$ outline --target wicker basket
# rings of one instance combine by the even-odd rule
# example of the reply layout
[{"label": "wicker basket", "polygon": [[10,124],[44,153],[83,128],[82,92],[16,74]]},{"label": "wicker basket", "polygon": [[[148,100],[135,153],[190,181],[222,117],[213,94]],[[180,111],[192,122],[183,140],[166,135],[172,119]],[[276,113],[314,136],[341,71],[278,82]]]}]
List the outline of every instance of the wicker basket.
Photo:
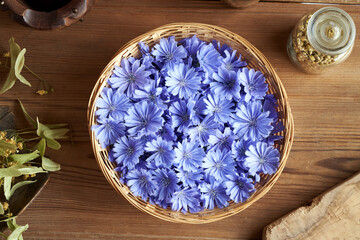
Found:
[{"label": "wicker basket", "polygon": [[[293,125],[293,119],[285,90],[278,76],[269,62],[258,49],[257,49],[246,40],[238,35],[222,28],[210,25],[194,23],[178,23],[174,24],[170,24],[157,28],[130,41],[121,48],[102,72],[93,90],[88,107],[88,122],[91,141],[96,159],[99,166],[106,178],[118,193],[120,193],[132,204],[139,209],[161,219],[173,222],[199,224],[212,222],[226,218],[239,212],[245,209],[265,195],[278,179],[284,167],[289,154],[293,139],[294,130]],[[283,136],[283,141],[279,141],[275,144],[279,149],[281,156],[279,167],[276,173],[270,176],[266,175],[262,176],[262,180],[257,185],[257,190],[246,202],[237,204],[232,201],[228,207],[222,209],[216,208],[212,210],[207,210],[193,214],[189,213],[185,214],[156,206],[134,196],[127,186],[123,184],[119,181],[119,174],[113,170],[115,166],[108,159],[108,150],[102,148],[95,138],[94,134],[90,129],[91,126],[96,123],[95,110],[95,102],[106,85],[115,65],[119,66],[122,59],[132,56],[139,57],[138,42],[141,41],[152,47],[162,38],[172,36],[177,40],[193,36],[195,33],[200,39],[208,42],[214,39],[227,44],[243,56],[243,59],[247,61],[249,67],[259,70],[263,73],[269,85],[269,92],[275,95],[278,100],[278,108],[279,116],[286,129],[279,134]]]}]

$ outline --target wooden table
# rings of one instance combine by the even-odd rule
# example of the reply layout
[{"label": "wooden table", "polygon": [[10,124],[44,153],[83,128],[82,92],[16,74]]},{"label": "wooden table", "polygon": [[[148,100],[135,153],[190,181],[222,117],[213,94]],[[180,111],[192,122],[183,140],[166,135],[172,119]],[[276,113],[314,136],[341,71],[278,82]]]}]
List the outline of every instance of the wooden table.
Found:
[{"label": "wooden table", "polygon": [[[21,46],[27,48],[27,62],[30,67],[55,87],[55,93],[44,96],[35,95],[37,80],[27,75],[35,86],[31,88],[18,84],[10,91],[0,96],[1,104],[11,105],[16,114],[18,127],[27,126],[15,99],[20,98],[31,114],[36,115],[44,122],[66,122],[72,125],[73,142],[63,142],[62,150],[50,152],[51,157],[62,165],[62,170],[51,175],[50,181],[43,191],[33,203],[18,219],[19,224],[29,223],[31,228],[23,235],[27,239],[257,239],[261,237],[263,227],[295,208],[307,203],[311,199],[360,170],[360,130],[359,126],[360,112],[360,45],[358,33],[354,50],[348,61],[336,70],[320,76],[303,74],[289,62],[286,51],[286,41],[293,26],[305,12],[323,6],[295,3],[261,2],[249,8],[241,10],[228,8],[219,1],[201,1],[185,0],[171,1],[151,0],[100,0],[84,20],[64,29],[56,31],[40,31],[22,26],[12,20],[8,13],[0,12],[0,50],[5,51],[8,47],[7,41],[13,35]],[[241,213],[219,222],[202,225],[192,225],[168,223],[141,212],[116,193],[107,182],[98,168],[90,144],[87,128],[86,115],[88,99],[99,74],[118,48],[136,36],[161,25],[178,21],[199,22],[219,25],[243,36],[263,52],[276,69],[288,93],[295,121],[295,141],[285,169],[278,181],[266,196]],[[353,18],[356,25],[360,26],[360,6],[341,5]],[[0,76],[4,79],[6,73],[2,72]]]}]

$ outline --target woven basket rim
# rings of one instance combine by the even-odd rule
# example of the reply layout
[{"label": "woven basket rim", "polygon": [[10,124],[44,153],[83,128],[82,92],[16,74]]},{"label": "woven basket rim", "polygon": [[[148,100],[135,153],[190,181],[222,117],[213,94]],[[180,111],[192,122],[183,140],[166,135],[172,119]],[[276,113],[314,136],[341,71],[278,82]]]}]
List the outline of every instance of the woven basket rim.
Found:
[{"label": "woven basket rim", "polygon": [[[140,210],[161,219],[172,222],[198,224],[214,222],[233,215],[245,209],[265,195],[277,181],[285,166],[293,142],[294,132],[294,122],[288,98],[284,87],[280,79],[273,68],[270,63],[264,55],[248,41],[237,34],[218,26],[200,23],[191,23],[182,22],[167,24],[156,28],[136,37],[125,44],[119,49],[101,73],[94,87],[90,97],[87,113],[88,128],[94,154],[98,165],[107,180],[119,194],[123,196],[134,206]],[[190,213],[185,214],[178,212],[170,211],[166,214],[159,209],[160,213],[155,209],[159,208],[133,196],[129,189],[124,189],[119,183],[119,179],[115,180],[115,172],[112,168],[110,172],[104,164],[111,164],[106,155],[107,150],[101,149],[91,129],[92,124],[95,118],[95,101],[106,84],[106,82],[101,82],[106,74],[113,70],[114,64],[120,60],[116,58],[138,42],[151,36],[161,36],[162,33],[172,29],[179,29],[193,28],[211,31],[223,34],[225,38],[231,41],[235,41],[241,44],[255,56],[259,59],[269,73],[276,83],[284,103],[284,118],[286,121],[283,150],[281,152],[281,157],[279,166],[277,172],[270,176],[265,185],[258,190],[245,202],[236,204],[234,208],[228,211],[226,208],[221,210],[212,216],[207,216],[201,217],[202,213],[195,214],[196,218],[190,216],[195,215]],[[208,212],[214,210],[205,210],[204,213]],[[100,158],[105,156],[106,160]]]}]

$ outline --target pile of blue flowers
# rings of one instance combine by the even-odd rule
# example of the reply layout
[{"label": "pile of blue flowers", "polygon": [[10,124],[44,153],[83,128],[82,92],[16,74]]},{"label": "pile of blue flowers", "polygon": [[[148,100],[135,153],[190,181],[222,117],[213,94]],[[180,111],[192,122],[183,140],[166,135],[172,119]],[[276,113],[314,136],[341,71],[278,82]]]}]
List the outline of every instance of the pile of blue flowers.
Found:
[{"label": "pile of blue flowers", "polygon": [[115,66],[112,76],[108,80],[109,87],[105,87],[96,102],[97,125],[91,126],[96,138],[103,148],[109,148],[109,160],[117,164],[116,170],[121,174],[120,181],[128,186],[134,195],[159,206],[177,211],[194,213],[206,209],[223,208],[229,205],[229,201],[243,202],[255,192],[255,184],[260,181],[260,174],[272,174],[276,172],[279,164],[279,152],[274,146],[274,142],[282,138],[276,134],[284,129],[276,111],[277,101],[272,94],[267,94],[268,87],[262,72],[247,68],[247,63],[237,56],[235,50],[214,40],[210,43],[204,42],[194,36],[177,42],[174,37],[164,38],[151,49],[143,43],[139,43],[141,56],[138,60],[132,57],[121,60],[121,67]]}]

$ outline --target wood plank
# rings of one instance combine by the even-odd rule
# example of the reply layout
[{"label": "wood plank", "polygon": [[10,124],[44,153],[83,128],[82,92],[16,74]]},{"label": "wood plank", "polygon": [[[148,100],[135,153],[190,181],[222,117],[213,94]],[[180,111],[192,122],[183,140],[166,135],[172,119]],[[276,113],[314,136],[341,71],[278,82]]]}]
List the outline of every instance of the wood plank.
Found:
[{"label": "wood plank", "polygon": [[360,173],[357,173],[356,175],[312,200],[308,205],[295,210],[264,228],[263,240],[278,240],[282,239],[293,240],[307,239],[311,240],[314,239],[318,240],[325,239],[357,239],[360,235],[360,224],[359,220],[360,210]]},{"label": "wood plank", "polygon": [[[0,51],[6,50],[9,37],[14,36],[21,46],[27,48],[26,61],[31,68],[55,87],[55,92],[46,96],[35,95],[37,81],[26,74],[35,87],[31,88],[18,84],[7,93],[0,96],[1,103],[10,105],[15,112],[18,129],[27,125],[15,100],[20,97],[30,113],[45,122],[68,122],[72,126],[74,144],[63,142],[63,150],[49,152],[51,157],[62,164],[62,171],[52,174],[49,183],[41,194],[19,219],[19,223],[30,223],[30,228],[25,234],[25,239],[230,239],[260,239],[262,228],[288,212],[304,204],[311,199],[360,170],[360,130],[358,126],[360,99],[360,67],[360,44],[356,43],[352,54],[348,60],[336,70],[320,76],[307,75],[297,70],[289,61],[286,51],[286,42],[291,30],[300,17],[316,6],[293,3],[275,3],[261,2],[243,10],[229,8],[218,1],[171,0],[167,1],[157,0],[103,0],[97,2],[93,10],[86,16],[84,21],[58,31],[38,31],[20,25],[12,21],[8,13],[0,12]],[[209,23],[224,27],[244,37],[262,51],[276,69],[287,91],[295,120],[295,141],[286,167],[279,180],[267,195],[243,212],[219,222],[198,226],[168,223],[138,211],[111,188],[96,165],[89,140],[86,119],[87,103],[92,89],[102,69],[121,46],[133,38],[163,24],[180,21]],[[356,25],[360,26],[359,6],[343,6],[345,10],[353,17]],[[6,72],[0,71],[2,80]]]}]

